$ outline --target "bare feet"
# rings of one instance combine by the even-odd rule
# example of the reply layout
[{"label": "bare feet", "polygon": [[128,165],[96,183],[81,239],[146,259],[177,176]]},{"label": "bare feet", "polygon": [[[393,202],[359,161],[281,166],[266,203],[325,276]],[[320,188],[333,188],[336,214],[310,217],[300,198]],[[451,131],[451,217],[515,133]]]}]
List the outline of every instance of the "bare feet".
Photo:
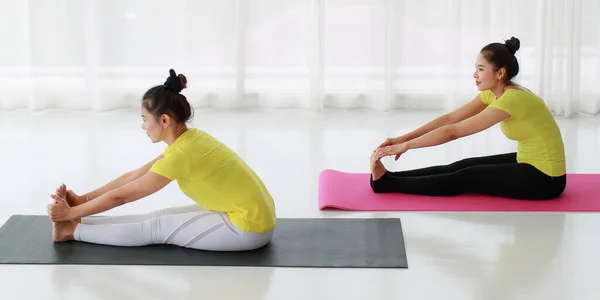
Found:
[{"label": "bare feet", "polygon": [[77,206],[82,204],[86,202],[86,200],[84,199],[80,199],[81,197],[76,194],[71,190],[68,190],[65,184],[61,184],[57,189],[55,193],[57,195],[67,200],[67,202],[71,208],[72,207]]},{"label": "bare feet", "polygon": [[74,239],[74,233],[77,223],[73,221],[66,221],[64,222],[53,222],[52,224],[53,228],[52,233],[52,238],[54,242],[61,242],[70,241]]},{"label": "bare feet", "polygon": [[372,154],[371,159],[371,172],[373,181],[375,181],[382,177],[386,172],[386,170],[384,166],[381,162],[380,160],[376,159],[376,158],[375,154]]},{"label": "bare feet", "polygon": [[[66,186],[65,184],[61,184],[56,190],[55,194],[60,197],[66,199],[69,206],[70,207],[72,207],[83,204],[85,201],[82,202],[78,200],[79,197],[73,192],[71,190],[67,190]],[[80,223],[81,223],[81,218],[79,218],[74,220],[75,222]]]}]

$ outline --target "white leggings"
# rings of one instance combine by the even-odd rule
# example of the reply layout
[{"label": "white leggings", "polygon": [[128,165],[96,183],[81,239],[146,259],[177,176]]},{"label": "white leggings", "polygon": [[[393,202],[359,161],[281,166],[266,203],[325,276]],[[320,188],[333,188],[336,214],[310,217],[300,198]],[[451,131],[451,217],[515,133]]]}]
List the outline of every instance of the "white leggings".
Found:
[{"label": "white leggings", "polygon": [[188,206],[168,208],[146,214],[111,217],[107,216],[82,218],[81,224],[77,224],[73,237],[77,241],[116,246],[142,246],[154,244],[168,244],[194,249],[216,251],[239,251],[252,250],[266,245],[272,237],[272,230],[265,233],[258,233],[244,232],[232,224],[226,214],[202,209],[198,204]]}]

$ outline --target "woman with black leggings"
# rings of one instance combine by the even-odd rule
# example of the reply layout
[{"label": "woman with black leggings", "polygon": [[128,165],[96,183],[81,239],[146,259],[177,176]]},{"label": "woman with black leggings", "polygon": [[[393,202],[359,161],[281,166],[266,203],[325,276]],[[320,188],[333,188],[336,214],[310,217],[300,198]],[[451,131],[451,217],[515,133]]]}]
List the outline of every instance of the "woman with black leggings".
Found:
[{"label": "woman with black leggings", "polygon": [[[535,94],[511,81],[518,73],[519,67],[515,54],[520,47],[519,40],[514,37],[504,43],[491,43],[482,49],[476,60],[475,82],[480,92],[473,100],[453,112],[446,114],[403,136],[388,139],[375,150],[371,158],[371,187],[375,193],[400,193],[439,196],[449,196],[467,193],[480,194],[526,200],[544,200],[556,198],[566,189],[566,167],[564,146],[559,128],[544,101]],[[400,172],[388,172],[379,159],[385,156],[395,156],[396,160],[408,150],[438,145],[480,132],[498,123],[506,137],[517,142],[517,152],[481,157],[469,158],[447,165]]]}]

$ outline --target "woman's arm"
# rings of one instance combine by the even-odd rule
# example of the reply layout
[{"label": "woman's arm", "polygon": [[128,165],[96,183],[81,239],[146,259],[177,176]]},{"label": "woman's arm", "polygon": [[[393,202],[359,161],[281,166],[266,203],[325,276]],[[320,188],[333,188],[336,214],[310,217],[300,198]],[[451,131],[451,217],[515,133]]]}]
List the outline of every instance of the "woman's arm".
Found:
[{"label": "woman's arm", "polygon": [[455,124],[447,125],[439,128],[426,134],[419,138],[406,142],[406,150],[434,146],[446,143],[453,140],[474,134],[482,131],[506,119],[510,118],[510,115],[505,111],[495,108],[486,108],[481,113]]},{"label": "woman's arm", "polygon": [[121,205],[132,202],[157,192],[171,182],[171,180],[161,175],[152,172],[148,172],[140,177],[115,189],[109,191],[96,198],[78,206],[70,208],[67,219],[72,220],[100,213]]},{"label": "woman's arm", "polygon": [[[487,107],[481,100],[480,96],[478,95],[467,103],[459,108],[447,114],[445,114],[431,121],[411,132],[396,138],[396,143],[403,143],[420,137],[432,131],[445,126],[455,124],[473,116],[483,111]],[[385,143],[381,145],[387,144]]]},{"label": "woman's arm", "polygon": [[452,112],[448,114],[449,120],[449,124],[444,125],[452,125],[472,117],[480,113],[485,109],[486,109],[487,105],[483,103],[479,95],[479,94],[470,101]]},{"label": "woman's arm", "polygon": [[79,202],[85,202],[90,201],[96,198],[101,196],[110,191],[120,187],[139,178],[148,172],[153,164],[163,156],[159,155],[158,157],[147,163],[139,168],[135,170],[130,171],[120,176],[114,180],[99,188],[79,197],[86,200]]}]

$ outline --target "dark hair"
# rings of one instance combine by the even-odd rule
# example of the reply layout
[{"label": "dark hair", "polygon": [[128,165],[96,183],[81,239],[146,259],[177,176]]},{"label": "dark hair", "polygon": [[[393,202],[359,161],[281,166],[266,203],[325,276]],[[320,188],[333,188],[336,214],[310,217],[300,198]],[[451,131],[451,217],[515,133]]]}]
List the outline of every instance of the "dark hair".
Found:
[{"label": "dark hair", "polygon": [[488,62],[494,65],[494,72],[504,67],[506,70],[505,80],[509,81],[519,73],[519,64],[514,54],[520,49],[520,42],[518,38],[512,37],[510,39],[505,41],[505,43],[491,43],[482,48],[480,52]]},{"label": "dark hair", "polygon": [[142,106],[157,119],[163,114],[167,114],[173,118],[178,123],[186,123],[192,118],[193,110],[186,97],[180,93],[183,89],[187,87],[187,78],[182,74],[177,75],[173,69],[169,70],[170,75],[163,85],[159,85],[151,88],[144,93],[142,100]]}]

